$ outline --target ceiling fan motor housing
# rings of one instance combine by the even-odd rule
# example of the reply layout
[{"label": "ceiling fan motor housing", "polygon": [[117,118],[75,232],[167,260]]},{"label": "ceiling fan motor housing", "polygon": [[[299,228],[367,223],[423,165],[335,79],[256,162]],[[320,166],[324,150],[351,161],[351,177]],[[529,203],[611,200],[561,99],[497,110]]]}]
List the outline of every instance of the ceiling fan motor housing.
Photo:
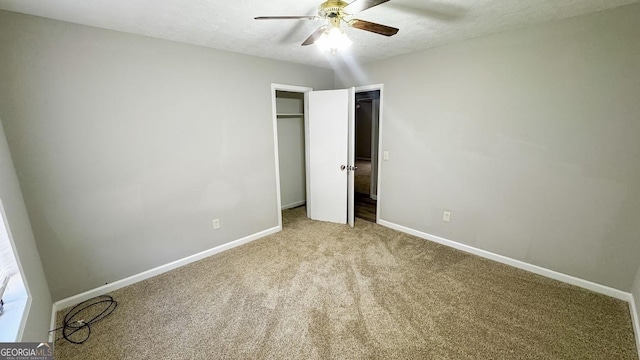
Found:
[{"label": "ceiling fan motor housing", "polygon": [[318,11],[319,16],[323,18],[336,18],[340,19],[343,15],[342,9],[349,4],[341,0],[327,0],[319,6]]}]

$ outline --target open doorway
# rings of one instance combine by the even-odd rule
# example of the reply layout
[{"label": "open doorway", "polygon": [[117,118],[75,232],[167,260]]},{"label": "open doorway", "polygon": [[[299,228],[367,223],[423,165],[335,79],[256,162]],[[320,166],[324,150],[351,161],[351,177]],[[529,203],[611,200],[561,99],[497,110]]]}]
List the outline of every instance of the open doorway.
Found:
[{"label": "open doorway", "polygon": [[[379,141],[381,124],[383,84],[345,89],[314,91],[310,88],[272,84],[272,101],[278,219],[278,228],[282,229],[284,222],[282,210],[304,207],[302,211],[306,210],[306,217],[313,220],[326,221],[354,226],[354,215],[369,221],[377,222],[380,195],[379,180]],[[297,198],[291,197],[292,192],[299,194]],[[294,144],[295,149],[286,147]],[[356,130],[356,116],[359,124]],[[357,132],[359,141],[355,139]]]},{"label": "open doorway", "polygon": [[356,167],[355,176],[355,201],[354,205],[356,217],[372,222],[376,222],[377,209],[378,161],[379,131],[380,90],[355,92],[355,163]]}]

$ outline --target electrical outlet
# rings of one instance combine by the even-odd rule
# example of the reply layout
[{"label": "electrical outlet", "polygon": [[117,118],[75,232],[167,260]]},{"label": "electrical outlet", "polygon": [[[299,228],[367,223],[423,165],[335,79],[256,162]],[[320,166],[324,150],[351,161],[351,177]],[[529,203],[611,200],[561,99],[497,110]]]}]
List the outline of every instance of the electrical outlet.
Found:
[{"label": "electrical outlet", "polygon": [[443,214],[443,221],[448,222],[450,222],[451,218],[451,212],[449,211],[444,211]]},{"label": "electrical outlet", "polygon": [[215,230],[220,229],[220,220],[218,219],[214,219],[213,221],[212,219],[213,227]]},{"label": "electrical outlet", "polygon": [[389,151],[383,151],[383,160],[389,160]]}]

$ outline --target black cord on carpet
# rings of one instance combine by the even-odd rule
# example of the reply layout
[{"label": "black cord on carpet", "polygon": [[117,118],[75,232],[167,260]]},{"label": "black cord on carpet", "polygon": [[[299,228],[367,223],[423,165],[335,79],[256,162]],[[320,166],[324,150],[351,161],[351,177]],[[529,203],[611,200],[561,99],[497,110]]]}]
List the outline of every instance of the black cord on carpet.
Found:
[{"label": "black cord on carpet", "polygon": [[[63,325],[48,332],[53,332],[62,331],[62,336],[55,341],[64,339],[74,344],[81,344],[89,339],[91,332],[91,325],[103,319],[111,314],[117,306],[117,302],[110,295],[103,295],[87,300],[76,305],[68,311],[64,318]],[[105,306],[101,312],[89,319],[81,315],[90,314],[89,310],[97,306]],[[81,335],[72,336],[77,333]],[[95,309],[93,313],[98,312]]]}]

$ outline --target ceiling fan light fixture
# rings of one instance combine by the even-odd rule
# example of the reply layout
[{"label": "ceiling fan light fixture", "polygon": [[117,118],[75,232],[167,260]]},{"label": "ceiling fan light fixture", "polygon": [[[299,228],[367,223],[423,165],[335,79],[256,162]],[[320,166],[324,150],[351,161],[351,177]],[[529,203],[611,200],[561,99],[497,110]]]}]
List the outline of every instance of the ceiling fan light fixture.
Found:
[{"label": "ceiling fan light fixture", "polygon": [[[343,23],[352,28],[362,30],[381,35],[388,36],[394,36],[399,30],[399,29],[384,25],[363,20],[351,18],[351,17],[357,13],[390,1],[391,0],[325,0],[318,6],[318,16],[302,15],[304,16],[261,16],[254,18],[258,20],[281,19],[302,19],[317,20],[323,19],[327,22],[315,30],[301,45],[306,46],[314,44],[318,44],[319,49],[333,54],[346,49],[353,43],[340,27]],[[349,20],[344,17],[350,18]]]},{"label": "ceiling fan light fixture", "polygon": [[346,49],[351,46],[352,42],[348,37],[344,31],[339,27],[332,26],[327,31],[323,32],[319,39],[315,43],[324,51],[330,52],[333,54]]}]

